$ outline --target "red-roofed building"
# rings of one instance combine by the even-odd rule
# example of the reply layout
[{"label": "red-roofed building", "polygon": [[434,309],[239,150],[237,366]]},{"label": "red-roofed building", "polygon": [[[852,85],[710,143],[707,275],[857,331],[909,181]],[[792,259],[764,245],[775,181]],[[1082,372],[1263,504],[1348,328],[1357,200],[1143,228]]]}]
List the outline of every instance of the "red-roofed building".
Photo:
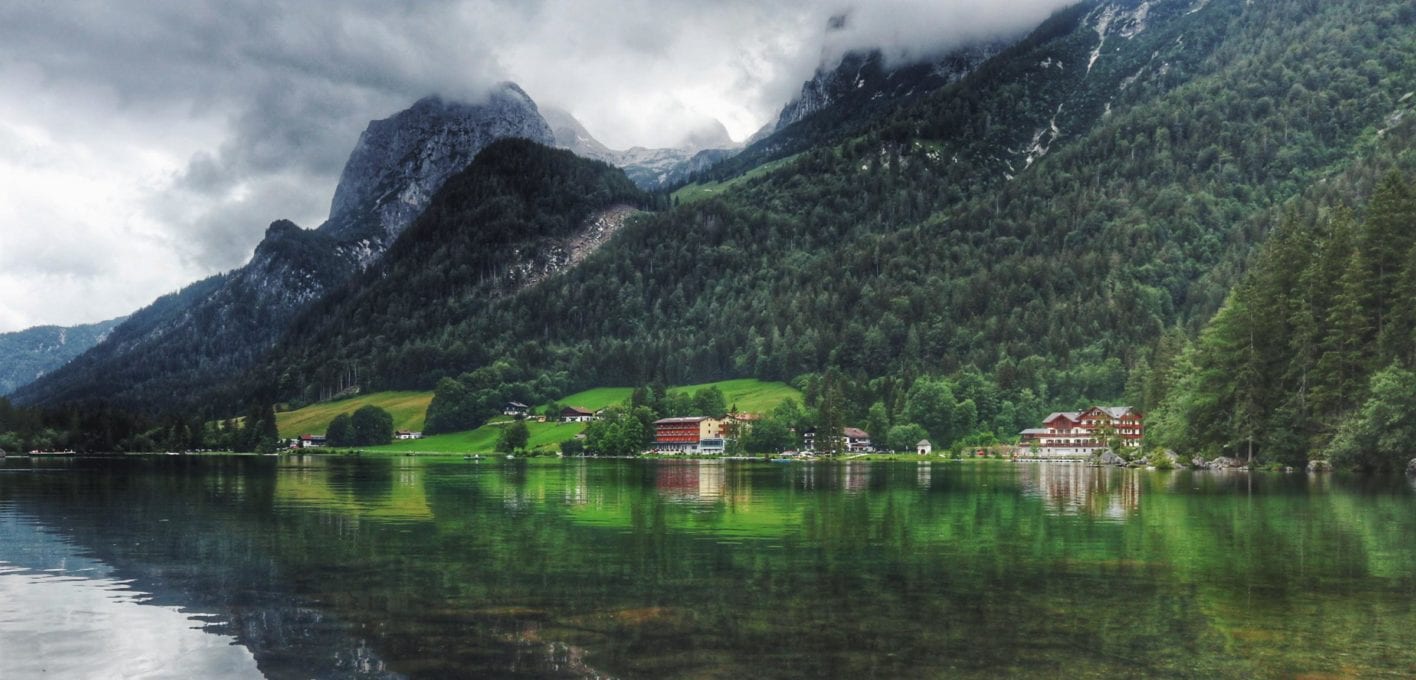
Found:
[{"label": "red-roofed building", "polygon": [[1020,433],[1019,453],[1027,455],[1036,446],[1038,455],[1045,457],[1082,457],[1105,450],[1109,438],[1120,438],[1125,447],[1140,447],[1143,437],[1143,414],[1130,406],[1095,406],[1079,412],[1055,412],[1044,418],[1043,427],[1024,430]]},{"label": "red-roofed building", "polygon": [[697,453],[706,450],[720,453],[724,446],[724,421],[703,416],[692,416],[660,419],[654,423],[655,431],[654,447],[655,451]]}]

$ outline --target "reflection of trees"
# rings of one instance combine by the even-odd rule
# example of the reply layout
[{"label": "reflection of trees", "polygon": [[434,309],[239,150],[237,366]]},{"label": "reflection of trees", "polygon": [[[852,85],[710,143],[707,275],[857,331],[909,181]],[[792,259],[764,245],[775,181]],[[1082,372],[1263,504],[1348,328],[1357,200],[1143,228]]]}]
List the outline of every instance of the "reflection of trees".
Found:
[{"label": "reflection of trees", "polygon": [[[996,464],[870,465],[853,478],[850,465],[753,465],[595,461],[556,465],[395,462],[390,500],[372,505],[328,491],[346,479],[327,467],[297,465],[244,476],[227,470],[92,483],[114,485],[85,502],[86,511],[118,517],[117,542],[154,546],[126,558],[201,577],[188,587],[228,607],[253,589],[249,617],[298,601],[324,624],[289,613],[262,644],[267,651],[319,624],[365,643],[393,670],[434,677],[520,672],[530,675],[612,674],[634,676],[798,674],[887,676],[1029,674],[1120,675],[1233,675],[1331,670],[1317,657],[1337,640],[1352,640],[1353,669],[1412,662],[1412,655],[1384,642],[1415,623],[1398,596],[1416,568],[1410,493],[1404,483],[1369,489],[1338,481],[1331,493],[1313,492],[1306,477],[1127,472],[1070,476],[1066,467]],[[1352,624],[1344,632],[1294,627],[1283,641],[1244,637],[1277,620],[1317,621],[1302,605],[1320,600],[1323,620]],[[174,506],[193,507],[153,540],[148,523]],[[417,498],[424,512],[395,514],[402,500]],[[0,476],[0,502],[17,482]],[[110,539],[95,529],[85,537],[96,544]]]}]

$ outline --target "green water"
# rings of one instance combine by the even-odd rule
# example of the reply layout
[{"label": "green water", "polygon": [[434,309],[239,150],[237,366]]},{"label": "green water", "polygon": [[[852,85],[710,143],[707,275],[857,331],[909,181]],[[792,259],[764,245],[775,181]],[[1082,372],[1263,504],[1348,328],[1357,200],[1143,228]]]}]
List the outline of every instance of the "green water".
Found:
[{"label": "green water", "polygon": [[1412,677],[1416,669],[1416,489],[1404,478],[1122,470],[1004,463],[761,464],[629,461],[527,462],[395,459],[152,457],[114,460],[9,460],[0,465],[0,677],[123,675],[257,677],[689,677]]}]

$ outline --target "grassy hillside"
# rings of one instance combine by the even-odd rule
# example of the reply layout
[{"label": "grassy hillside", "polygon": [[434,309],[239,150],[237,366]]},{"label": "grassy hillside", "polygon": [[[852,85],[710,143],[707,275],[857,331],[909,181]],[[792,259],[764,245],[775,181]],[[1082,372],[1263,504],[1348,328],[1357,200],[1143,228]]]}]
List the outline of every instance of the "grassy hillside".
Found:
[{"label": "grassy hillside", "polygon": [[[365,447],[365,450],[387,452],[454,453],[492,453],[503,429],[511,419],[498,419],[472,431],[430,436],[420,440],[397,441],[385,446]],[[587,423],[539,423],[532,421],[527,423],[530,434],[528,449],[554,448],[560,443],[571,439],[584,430]]]},{"label": "grassy hillside", "polygon": [[706,387],[716,386],[724,393],[725,401],[730,407],[736,406],[739,411],[754,413],[767,412],[786,399],[794,399],[800,403],[804,397],[798,389],[781,382],[772,382],[753,379],[739,379],[710,383],[670,388],[669,393],[687,392],[691,393]]},{"label": "grassy hillside", "polygon": [[426,411],[432,397],[432,392],[380,392],[337,401],[318,403],[296,410],[276,414],[280,437],[288,438],[306,434],[323,434],[331,420],[343,413],[351,413],[367,404],[377,406],[389,412],[393,417],[395,429],[404,430],[423,430]]},{"label": "grassy hillside", "polygon": [[[741,411],[757,413],[769,411],[779,403],[790,398],[801,402],[803,397],[800,391],[782,382],[772,382],[753,379],[739,379],[668,388],[670,393],[692,393],[700,389],[715,386],[724,393],[725,401],[730,407],[734,405]],[[610,405],[624,402],[632,396],[633,387],[603,387],[584,391],[558,399],[558,403],[596,410]]]},{"label": "grassy hillside", "polygon": [[628,400],[632,394],[633,388],[625,387],[602,387],[583,391],[565,397],[557,402],[567,406],[574,406],[591,410],[596,410]]},{"label": "grassy hillside", "polygon": [[720,181],[706,181],[689,184],[672,193],[672,198],[681,203],[689,203],[706,199],[723,193],[734,186],[765,175],[786,165],[797,158],[802,154],[793,155],[763,164],[745,173],[729,179]]},{"label": "grassy hillside", "polygon": [[[370,404],[384,408],[393,416],[396,430],[422,430],[427,408],[432,398],[432,392],[380,392],[339,401],[316,404],[296,410],[276,414],[281,437],[293,437],[303,434],[322,434],[335,417]],[[713,385],[722,390],[727,404],[737,406],[739,410],[758,413],[769,411],[779,403],[789,398],[801,401],[801,392],[784,383],[743,379],[669,388],[671,393],[692,392]],[[420,440],[402,441],[370,450],[397,452],[407,451],[463,453],[492,451],[507,420],[499,418],[474,430],[430,436]],[[574,393],[556,401],[560,403],[595,410],[627,401],[634,390],[628,387],[602,387]],[[539,423],[528,422],[531,434],[530,447],[553,446],[570,439],[584,430],[584,424]]]}]

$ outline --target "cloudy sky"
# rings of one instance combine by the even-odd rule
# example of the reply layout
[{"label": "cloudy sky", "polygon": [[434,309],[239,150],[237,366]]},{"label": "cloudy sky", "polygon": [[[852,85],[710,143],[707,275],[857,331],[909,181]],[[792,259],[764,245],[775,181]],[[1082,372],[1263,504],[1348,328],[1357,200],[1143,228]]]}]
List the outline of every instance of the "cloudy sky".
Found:
[{"label": "cloudy sky", "polygon": [[[740,141],[772,118],[822,62],[850,49],[880,47],[901,62],[1033,26],[1067,0],[856,0],[779,2],[734,0],[429,0],[422,2],[307,0],[280,3],[251,0],[8,0],[0,5],[0,333],[35,325],[91,322],[128,313],[185,284],[244,263],[270,221],[286,217],[310,229],[325,219],[341,166],[367,121],[388,116],[427,94],[473,99],[489,83],[513,79],[539,102],[567,109],[609,147],[670,146],[716,118]],[[846,30],[827,35],[827,18],[847,12]]]}]

